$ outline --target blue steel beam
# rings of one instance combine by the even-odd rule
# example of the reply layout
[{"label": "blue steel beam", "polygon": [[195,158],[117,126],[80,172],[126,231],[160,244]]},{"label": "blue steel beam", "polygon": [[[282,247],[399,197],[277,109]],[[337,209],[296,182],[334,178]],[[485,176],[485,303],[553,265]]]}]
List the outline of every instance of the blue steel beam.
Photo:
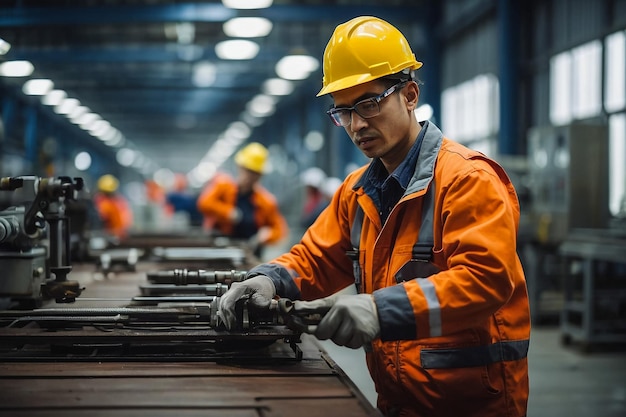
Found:
[{"label": "blue steel beam", "polygon": [[[246,12],[227,8],[220,4],[190,3],[150,6],[99,6],[77,7],[22,7],[0,8],[0,27],[12,27],[46,25],[130,23],[151,22],[223,22],[238,16],[247,16]],[[308,6],[274,5],[269,8],[255,10],[253,15],[267,18],[276,22],[284,21],[289,22],[343,21],[359,15],[373,15],[396,22],[414,21],[423,8],[416,6],[347,6],[343,5],[323,6]]]}]

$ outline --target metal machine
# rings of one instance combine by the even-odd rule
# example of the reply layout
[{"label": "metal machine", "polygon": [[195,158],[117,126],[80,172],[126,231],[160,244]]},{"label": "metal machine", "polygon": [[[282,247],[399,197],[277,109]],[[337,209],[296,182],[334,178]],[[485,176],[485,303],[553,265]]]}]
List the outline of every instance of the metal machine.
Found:
[{"label": "metal machine", "polygon": [[[94,263],[77,261],[70,267],[68,231],[70,226],[65,204],[82,186],[82,180],[65,178],[13,177],[0,181],[0,293],[4,301],[0,311],[0,415],[122,415],[284,415],[292,410],[294,398],[302,405],[302,416],[335,415],[371,416],[379,415],[360,394],[346,376],[309,336],[290,324],[295,320],[304,325],[315,324],[321,316],[301,316],[290,301],[272,302],[272,309],[260,311],[252,309],[245,298],[237,303],[239,321],[231,331],[223,327],[218,311],[221,297],[233,283],[245,279],[252,262],[242,247],[216,247],[192,236],[143,236],[145,246],[126,241],[127,247],[104,248]],[[113,269],[113,255],[108,264],[102,263],[103,257],[118,249],[135,250],[148,254],[132,260],[132,268]],[[71,269],[73,278],[85,285],[66,279]],[[70,307],[56,302],[74,302]]]},{"label": "metal machine", "polygon": [[42,178],[34,176],[0,177],[0,267],[4,273],[0,282],[0,297],[5,308],[40,306],[43,299],[53,299],[60,303],[72,302],[81,294],[81,288],[77,282],[68,280],[67,277],[72,268],[69,259],[69,220],[65,212],[65,202],[76,198],[77,191],[83,189],[83,180],[79,178],[60,177],[56,178]]}]

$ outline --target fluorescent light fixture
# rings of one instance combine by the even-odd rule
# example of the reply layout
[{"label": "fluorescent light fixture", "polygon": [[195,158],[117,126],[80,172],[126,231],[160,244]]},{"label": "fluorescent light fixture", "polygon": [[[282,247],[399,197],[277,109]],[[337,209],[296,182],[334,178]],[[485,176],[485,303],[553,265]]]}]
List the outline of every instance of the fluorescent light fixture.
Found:
[{"label": "fluorescent light fixture", "polygon": [[59,104],[55,106],[53,110],[58,114],[64,114],[66,115],[71,113],[74,109],[80,105],[80,104],[79,100],[72,98],[65,98]]},{"label": "fluorescent light fixture", "polygon": [[252,99],[247,105],[246,107],[250,114],[256,117],[266,117],[274,113],[275,109],[275,99],[274,97],[262,94],[259,94]]},{"label": "fluorescent light fixture", "polygon": [[258,9],[267,8],[271,6],[274,0],[222,0],[222,4],[226,7],[236,9]]},{"label": "fluorescent light fixture", "polygon": [[96,121],[100,120],[101,118],[98,114],[94,113],[86,113],[77,119],[77,123],[82,129],[86,130],[90,130],[93,125]]},{"label": "fluorescent light fixture", "polygon": [[70,121],[75,124],[78,124],[78,121],[80,117],[81,117],[85,114],[91,112],[91,111],[88,107],[84,106],[81,105],[73,109],[67,116]]},{"label": "fluorescent light fixture", "polygon": [[23,77],[30,76],[34,70],[34,66],[29,61],[21,60],[17,60],[15,61],[7,61],[0,64],[0,76],[11,77]]},{"label": "fluorescent light fixture", "polygon": [[314,57],[306,55],[289,55],[280,59],[275,68],[277,74],[282,78],[289,80],[302,80],[307,78],[310,74],[312,72],[318,69],[319,65],[319,61]]},{"label": "fluorescent light fixture", "polygon": [[54,85],[52,81],[48,79],[30,79],[23,84],[22,90],[24,94],[34,96],[45,96],[48,92],[52,90]]},{"label": "fluorescent light fixture", "polygon": [[215,82],[216,76],[216,68],[213,64],[208,61],[200,61],[193,66],[192,83],[197,87],[207,87],[211,86]]},{"label": "fluorescent light fixture", "polygon": [[56,106],[60,104],[63,100],[67,98],[67,94],[62,90],[53,90],[47,93],[46,95],[42,97],[41,102],[45,105],[52,106]]},{"label": "fluorescent light fixture", "polygon": [[294,86],[292,82],[286,79],[280,78],[272,78],[267,80],[263,83],[262,88],[263,93],[270,95],[279,96],[285,96],[290,94],[294,91]]},{"label": "fluorescent light fixture", "polygon": [[248,40],[238,39],[236,40],[229,40],[218,43],[215,47],[216,55],[220,58],[226,60],[245,60],[254,58],[258,53],[260,48],[258,44]]},{"label": "fluorescent light fixture", "polygon": [[135,160],[136,156],[136,152],[128,148],[122,148],[117,151],[116,155],[116,159],[119,164],[125,167],[128,167],[132,165]]},{"label": "fluorescent light fixture", "polygon": [[6,55],[9,51],[11,47],[10,43],[1,38],[0,39],[0,55]]},{"label": "fluorescent light fixture", "polygon": [[238,17],[229,20],[223,24],[223,32],[228,36],[238,38],[247,38],[262,37],[266,36],[271,32],[273,25],[271,21],[262,17]]},{"label": "fluorescent light fixture", "polygon": [[252,132],[249,126],[245,123],[241,121],[237,121],[230,124],[225,134],[231,137],[241,140],[247,139],[250,136]]},{"label": "fluorescent light fixture", "polygon": [[92,160],[90,154],[87,152],[82,151],[84,152],[80,152],[76,155],[74,160],[74,164],[77,170],[82,171],[86,171],[91,165]]}]

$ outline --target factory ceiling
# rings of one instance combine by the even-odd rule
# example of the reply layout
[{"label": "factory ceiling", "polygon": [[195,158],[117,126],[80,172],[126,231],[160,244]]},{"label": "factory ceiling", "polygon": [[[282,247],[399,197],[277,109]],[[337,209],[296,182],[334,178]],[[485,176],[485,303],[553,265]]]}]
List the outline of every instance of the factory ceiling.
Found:
[{"label": "factory ceiling", "polygon": [[[110,133],[107,138],[117,142],[120,134],[124,144],[139,151],[153,168],[167,168],[177,172],[188,172],[207,152],[213,143],[239,120],[251,126],[268,120],[250,118],[246,113],[253,98],[264,91],[263,82],[277,77],[276,65],[283,57],[294,54],[309,55],[321,61],[324,48],[336,25],[358,15],[374,15],[390,20],[401,28],[415,24],[420,12],[417,0],[364,1],[360,0],[276,0],[266,9],[233,9],[218,1],[183,2],[159,0],[91,0],[78,2],[67,0],[0,0],[0,38],[12,46],[0,61],[27,60],[33,64],[34,70],[30,76],[13,81],[0,81],[17,89],[29,78],[45,78],[53,81],[55,89],[63,90],[119,132],[117,139]],[[254,58],[239,60],[221,59],[215,51],[221,41],[236,39],[225,33],[225,23],[236,17],[263,17],[273,24],[267,36],[248,38],[260,47]],[[301,100],[316,100],[310,93],[321,85],[321,63],[305,79],[293,81],[294,91],[290,94]],[[231,46],[230,51],[240,51],[242,46]],[[68,118],[49,111],[52,117]],[[278,117],[278,112],[265,117]],[[110,146],[112,153],[118,147]]]}]

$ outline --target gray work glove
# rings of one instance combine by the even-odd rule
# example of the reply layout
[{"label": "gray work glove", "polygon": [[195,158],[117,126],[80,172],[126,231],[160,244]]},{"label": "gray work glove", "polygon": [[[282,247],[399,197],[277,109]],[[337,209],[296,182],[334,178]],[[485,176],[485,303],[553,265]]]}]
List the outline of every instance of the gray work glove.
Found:
[{"label": "gray work glove", "polygon": [[356,295],[335,295],[312,301],[295,301],[295,310],[300,314],[315,314],[327,310],[317,326],[311,326],[307,332],[311,332],[320,340],[330,339],[338,345],[356,349],[366,345],[379,336],[380,330],[377,309],[371,294],[358,294]]},{"label": "gray work glove", "polygon": [[271,302],[276,294],[275,286],[269,277],[263,275],[259,275],[240,282],[233,282],[230,287],[220,298],[218,315],[229,331],[236,326],[237,319],[235,309],[237,301],[243,298],[248,298],[248,306],[258,309],[270,309]]}]

